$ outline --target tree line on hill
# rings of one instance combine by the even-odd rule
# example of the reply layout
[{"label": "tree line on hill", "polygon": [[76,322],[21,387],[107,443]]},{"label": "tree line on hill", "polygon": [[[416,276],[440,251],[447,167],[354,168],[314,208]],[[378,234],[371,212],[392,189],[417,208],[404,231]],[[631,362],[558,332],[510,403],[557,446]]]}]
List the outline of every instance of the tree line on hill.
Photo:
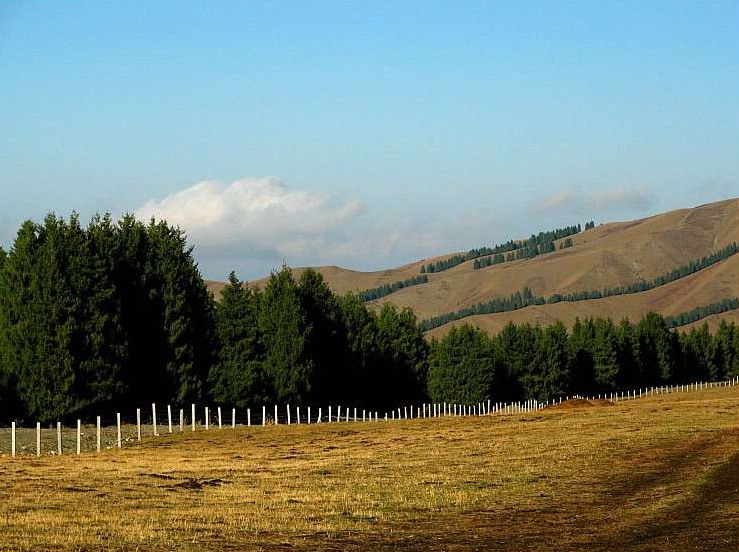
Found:
[{"label": "tree line on hill", "polygon": [[384,284],[375,288],[367,289],[359,292],[359,296],[362,301],[366,302],[378,299],[386,296],[404,288],[426,283],[428,282],[428,277],[425,273],[402,281],[398,281],[388,284]]},{"label": "tree line on hill", "polygon": [[[690,275],[728,258],[739,252],[739,245],[735,242],[700,259],[682,266],[654,279],[602,290],[591,290],[562,294],[557,293],[547,297],[534,295],[529,288],[502,298],[496,298],[451,312],[438,315],[422,321],[421,326],[425,331],[438,327],[447,323],[474,315],[507,312],[533,305],[553,304],[560,302],[574,302],[642,292],[658,287]],[[682,313],[679,318],[675,318],[673,322],[692,317],[694,321],[706,316],[731,309],[733,299],[727,299],[701,308],[691,313]]]},{"label": "tree line on hill", "polygon": [[[287,266],[275,272],[261,289],[247,287],[232,273],[218,303],[207,290],[182,231],[163,222],[141,223],[129,215],[114,223],[109,216],[96,217],[84,228],[75,214],[68,221],[49,214],[42,223],[24,222],[8,252],[0,250],[0,418],[52,422],[155,402],[177,405],[207,401],[241,408],[272,403],[361,406],[378,410],[429,399],[476,402],[483,394],[494,400],[553,397],[560,393],[694,378],[705,373],[715,377],[737,370],[734,351],[739,344],[736,328],[676,336],[665,320],[654,315],[636,325],[596,321],[577,323],[570,336],[560,325],[552,328],[509,327],[492,339],[473,329],[453,330],[441,341],[428,343],[413,311],[385,305],[377,312],[368,308],[358,294],[335,295],[318,272],[307,270],[297,280]],[[510,300],[519,305],[532,300],[533,294],[525,291]],[[630,343],[616,348],[617,370],[612,362],[614,341]]]},{"label": "tree line on hill", "polygon": [[581,232],[581,225],[576,225],[533,234],[527,239],[518,241],[510,240],[504,243],[490,247],[473,248],[463,255],[456,255],[436,262],[421,266],[421,274],[441,272],[469,260],[477,259],[474,264],[475,269],[503,262],[534,257],[546,253],[555,251],[555,241]]}]

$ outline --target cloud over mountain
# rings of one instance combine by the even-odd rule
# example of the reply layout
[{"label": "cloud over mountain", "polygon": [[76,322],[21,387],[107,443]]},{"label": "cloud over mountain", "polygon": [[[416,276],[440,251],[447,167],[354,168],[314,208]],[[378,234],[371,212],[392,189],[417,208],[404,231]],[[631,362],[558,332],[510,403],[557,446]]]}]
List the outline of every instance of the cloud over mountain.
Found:
[{"label": "cloud over mountain", "polygon": [[279,179],[271,177],[242,178],[229,184],[216,181],[204,181],[162,198],[152,199],[136,210],[136,217],[146,220],[150,218],[163,219],[186,230],[192,242],[213,252],[217,251],[263,257],[277,257],[287,255],[323,242],[329,233],[345,225],[362,212],[361,202],[355,201],[337,205],[324,195],[290,189]]}]

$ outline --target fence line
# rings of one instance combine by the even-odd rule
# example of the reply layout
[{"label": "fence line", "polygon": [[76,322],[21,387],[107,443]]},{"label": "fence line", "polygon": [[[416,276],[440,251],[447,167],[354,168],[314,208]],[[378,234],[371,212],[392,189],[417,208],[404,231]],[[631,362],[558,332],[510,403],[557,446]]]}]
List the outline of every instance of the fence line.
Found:
[{"label": "fence line", "polygon": [[[317,415],[312,419],[311,406],[306,406],[305,416],[301,415],[301,407],[285,405],[285,414],[282,420],[285,425],[318,423],[377,422],[381,420],[392,421],[446,417],[475,417],[498,414],[503,415],[520,414],[538,410],[573,399],[594,400],[607,400],[613,402],[627,401],[650,396],[739,385],[739,376],[732,379],[716,382],[698,382],[668,386],[649,387],[583,397],[579,395],[560,397],[555,401],[540,402],[533,399],[514,402],[493,402],[489,399],[473,404],[439,402],[405,405],[385,412],[382,419],[377,411],[362,410],[360,418],[358,408],[339,405],[328,405],[328,414],[324,419],[322,407],[318,407]],[[98,454],[105,448],[122,448],[125,441],[142,441],[142,425],[141,408],[136,408],[136,432],[124,438],[124,426],[120,412],[115,413],[114,434],[108,438],[103,432],[103,418],[98,415],[95,420],[94,449]],[[204,406],[204,416],[202,420],[196,420],[196,404],[191,404],[191,426],[193,433],[198,425],[208,432],[211,428],[211,418],[213,414],[209,406]],[[37,421],[35,431],[35,452],[32,445],[27,447],[28,453],[40,456],[44,453],[42,435],[47,432],[53,433],[55,429],[42,430],[41,423]],[[232,408],[230,430],[242,426],[251,427],[253,422],[251,408],[245,408],[245,424],[239,422],[236,408]],[[63,428],[61,422],[56,422],[56,449],[46,450],[50,454],[62,455],[64,451],[63,440]],[[281,424],[276,403],[273,407],[274,417],[270,419],[267,415],[267,405],[262,406],[261,426]],[[76,433],[74,443],[76,455],[82,455],[84,433],[81,419],[77,419]],[[18,425],[14,420],[11,424],[10,452],[13,457],[17,456],[19,449],[17,437]],[[151,436],[159,437],[156,403],[152,403]],[[172,406],[167,404],[167,421],[168,434],[173,433]],[[219,430],[223,429],[222,406],[217,406],[215,421]],[[179,412],[179,432],[185,432],[185,410],[181,408]],[[0,455],[2,452],[2,441],[0,441]]]}]

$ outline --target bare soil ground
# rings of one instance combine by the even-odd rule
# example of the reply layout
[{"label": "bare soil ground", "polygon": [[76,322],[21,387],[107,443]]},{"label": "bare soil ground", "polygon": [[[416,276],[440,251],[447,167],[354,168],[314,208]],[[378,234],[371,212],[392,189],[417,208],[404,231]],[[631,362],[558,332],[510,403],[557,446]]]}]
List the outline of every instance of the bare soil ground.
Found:
[{"label": "bare soil ground", "polygon": [[533,551],[556,550],[739,550],[739,388],[721,388],[600,405],[596,402],[519,415],[382,422],[225,429],[161,436],[118,450],[80,456],[0,458],[0,550],[446,550],[450,551],[489,550]]}]

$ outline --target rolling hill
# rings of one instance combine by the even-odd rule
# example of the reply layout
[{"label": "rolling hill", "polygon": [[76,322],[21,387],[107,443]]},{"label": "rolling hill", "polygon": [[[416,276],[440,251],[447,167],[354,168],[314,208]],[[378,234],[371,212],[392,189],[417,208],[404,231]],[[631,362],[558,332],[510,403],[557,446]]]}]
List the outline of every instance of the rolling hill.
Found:
[{"label": "rolling hill", "polygon": [[[498,298],[504,298],[527,287],[536,296],[548,297],[553,295],[602,290],[652,280],[739,241],[739,199],[729,199],[692,208],[676,210],[634,221],[605,223],[571,236],[572,247],[558,249],[562,239],[555,241],[556,250],[527,259],[515,260],[476,269],[471,259],[441,272],[428,274],[428,283],[407,287],[370,303],[376,309],[386,302],[413,308],[421,320],[466,308]],[[626,317],[634,320],[651,311],[672,315],[732,297],[739,297],[739,255],[733,255],[725,260],[669,283],[644,292],[573,302],[529,306],[515,311],[470,316],[430,330],[430,335],[443,335],[454,325],[470,323],[492,332],[497,331],[510,321],[549,324],[557,320],[570,324],[576,317],[607,316],[617,320]],[[358,272],[334,266],[318,267],[331,288],[338,293],[368,289],[418,276],[423,265],[452,257],[461,253],[452,253],[429,259],[423,259],[397,268],[374,272]],[[739,311],[733,310],[704,319],[714,327],[722,319],[739,321]],[[209,287],[217,294],[223,284],[209,281]],[[261,286],[265,279],[252,283]],[[304,270],[294,270],[298,275]]]}]

